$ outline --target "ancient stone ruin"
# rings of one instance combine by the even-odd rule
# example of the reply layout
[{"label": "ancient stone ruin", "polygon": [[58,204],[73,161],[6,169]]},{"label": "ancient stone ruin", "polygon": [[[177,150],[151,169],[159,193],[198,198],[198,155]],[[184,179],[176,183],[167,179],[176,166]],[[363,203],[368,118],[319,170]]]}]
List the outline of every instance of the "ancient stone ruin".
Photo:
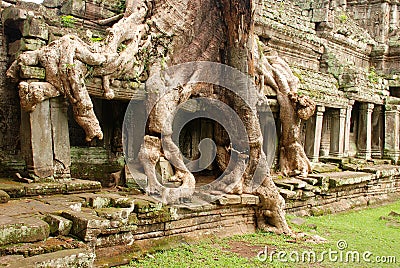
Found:
[{"label": "ancient stone ruin", "polygon": [[9,0],[1,2],[1,58],[3,62],[0,79],[0,214],[0,263],[22,268],[32,263],[42,266],[63,265],[81,267],[122,264],[157,246],[214,235],[221,236],[253,232],[257,229],[296,236],[286,224],[285,213],[301,215],[319,215],[396,199],[400,196],[400,102],[399,27],[400,4],[396,1],[319,0],[315,1],[229,0],[212,1],[122,0],[87,1],[83,0],[45,0],[42,4]]}]

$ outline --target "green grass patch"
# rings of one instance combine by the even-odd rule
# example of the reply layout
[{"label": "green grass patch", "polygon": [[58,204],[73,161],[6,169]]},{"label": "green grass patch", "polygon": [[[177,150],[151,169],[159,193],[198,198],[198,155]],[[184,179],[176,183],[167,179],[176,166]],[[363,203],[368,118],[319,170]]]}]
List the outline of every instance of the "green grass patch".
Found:
[{"label": "green grass patch", "polygon": [[[391,224],[390,220],[400,220],[395,217],[387,217],[392,210],[400,214],[400,200],[389,205],[338,214],[304,218],[306,222],[300,226],[290,225],[294,231],[307,233],[307,237],[294,239],[289,236],[279,236],[271,233],[261,232],[245,235],[239,235],[227,238],[206,239],[197,243],[190,244],[186,243],[174,249],[155,252],[139,260],[132,261],[128,267],[239,267],[367,267],[400,267],[400,230],[396,224]],[[386,257],[387,261],[389,256],[395,256],[397,263],[378,263],[376,257]],[[311,237],[316,235],[325,238],[326,242],[317,244],[310,241]],[[268,259],[261,261],[256,257],[259,251],[267,251]],[[310,262],[309,252],[314,252],[317,261],[322,259],[322,253],[325,252],[322,262]],[[285,252],[286,256],[280,258],[288,262],[281,262],[277,256],[278,252]],[[370,264],[363,259],[365,252],[369,253],[365,257],[371,260]],[[341,247],[346,243],[346,248],[338,248],[338,240]],[[357,262],[356,255],[355,251],[360,257],[360,262]],[[296,217],[287,216],[289,222]],[[271,252],[275,252],[273,258],[269,258]],[[302,254],[306,254],[304,258],[306,262],[302,262]],[[339,259],[330,262],[329,252],[331,252],[331,260]],[[265,258],[265,253],[260,256]]]}]

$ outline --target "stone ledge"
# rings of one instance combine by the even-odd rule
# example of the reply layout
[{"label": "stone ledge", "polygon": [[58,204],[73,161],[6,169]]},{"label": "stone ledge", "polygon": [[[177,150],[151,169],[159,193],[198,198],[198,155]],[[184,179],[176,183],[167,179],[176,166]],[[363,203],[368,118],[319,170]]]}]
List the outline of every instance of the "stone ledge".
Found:
[{"label": "stone ledge", "polygon": [[47,195],[62,194],[66,194],[86,192],[93,192],[98,191],[102,188],[100,182],[95,181],[81,180],[75,179],[67,181],[60,182],[44,183],[38,183],[26,184],[2,179],[4,180],[0,180],[0,189],[7,193],[11,198],[17,198],[29,196]]},{"label": "stone ledge", "polygon": [[17,258],[9,260],[7,267],[11,268],[32,267],[67,267],[71,268],[75,267],[79,268],[84,267],[93,267],[93,263],[95,258],[95,254],[87,250],[81,249],[72,249],[70,250],[63,250],[51,253],[44,254],[26,258]]},{"label": "stone ledge", "polygon": [[17,243],[22,243],[40,241],[44,240],[49,237],[50,231],[49,225],[45,222],[39,219],[33,217],[21,218],[14,218],[3,216],[0,220],[0,246]]}]

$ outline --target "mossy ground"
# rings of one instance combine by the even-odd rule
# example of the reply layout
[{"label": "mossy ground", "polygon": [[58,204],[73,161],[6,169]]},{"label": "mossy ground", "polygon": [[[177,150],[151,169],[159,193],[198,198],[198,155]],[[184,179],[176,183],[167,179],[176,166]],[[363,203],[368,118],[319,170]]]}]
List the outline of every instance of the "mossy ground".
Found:
[{"label": "mossy ground", "polygon": [[[152,253],[141,259],[132,261],[128,267],[261,267],[387,267],[400,267],[400,230],[397,225],[389,224],[387,220],[380,219],[381,216],[387,216],[392,211],[400,213],[400,201],[391,204],[375,208],[371,208],[332,215],[304,218],[305,223],[300,226],[290,225],[296,232],[304,232],[310,235],[318,235],[327,239],[325,243],[317,244],[300,239],[295,240],[287,236],[280,236],[269,233],[260,232],[253,234],[223,238],[208,239],[195,243],[182,243],[178,248]],[[291,252],[298,252],[300,260],[303,252],[312,251],[316,253],[316,258],[321,259],[322,252],[336,251],[341,252],[338,248],[338,241],[345,241],[348,245],[343,251],[343,259],[335,262],[330,261],[328,253],[324,257],[324,261],[312,263],[304,262],[294,262],[290,259],[296,259],[296,253]],[[275,254],[273,260],[259,261],[256,254],[267,247],[269,253],[273,251],[277,252],[282,251],[292,255],[285,258],[289,262],[280,262]],[[386,257],[395,255],[397,263],[376,263],[376,257]],[[352,261],[352,255],[347,258],[349,262],[345,262],[347,253],[357,251],[360,255],[360,262]],[[363,260],[364,252],[371,252],[364,257],[373,261],[369,263]],[[294,217],[288,216],[289,223]],[[341,254],[333,254],[332,259]]]}]

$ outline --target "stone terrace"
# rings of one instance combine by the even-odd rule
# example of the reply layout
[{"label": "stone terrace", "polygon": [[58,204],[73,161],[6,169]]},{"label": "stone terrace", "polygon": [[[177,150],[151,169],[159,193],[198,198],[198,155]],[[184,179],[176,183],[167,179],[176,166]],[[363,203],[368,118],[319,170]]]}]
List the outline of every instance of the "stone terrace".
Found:
[{"label": "stone terrace", "polygon": [[[63,184],[44,184],[0,183],[0,189],[14,198],[0,205],[0,257],[0,263],[12,265],[9,267],[29,267],[28,263],[35,263],[41,267],[51,263],[59,263],[72,267],[90,267],[93,263],[98,267],[122,264],[150,250],[165,248],[184,242],[215,235],[221,237],[255,232],[256,228],[255,213],[260,198],[253,195],[226,195],[211,203],[204,201],[204,196],[194,196],[190,203],[185,203],[178,206],[165,206],[148,196],[141,194],[135,189],[120,191],[113,189],[100,189],[99,183],[79,180],[72,180]],[[277,175],[274,180],[287,204],[287,213],[299,215],[318,215],[387,202],[400,197],[400,167],[386,164],[372,165],[367,162],[337,159],[336,164],[315,164],[316,173],[307,178],[284,178]],[[34,192],[30,189],[43,189]]]}]

